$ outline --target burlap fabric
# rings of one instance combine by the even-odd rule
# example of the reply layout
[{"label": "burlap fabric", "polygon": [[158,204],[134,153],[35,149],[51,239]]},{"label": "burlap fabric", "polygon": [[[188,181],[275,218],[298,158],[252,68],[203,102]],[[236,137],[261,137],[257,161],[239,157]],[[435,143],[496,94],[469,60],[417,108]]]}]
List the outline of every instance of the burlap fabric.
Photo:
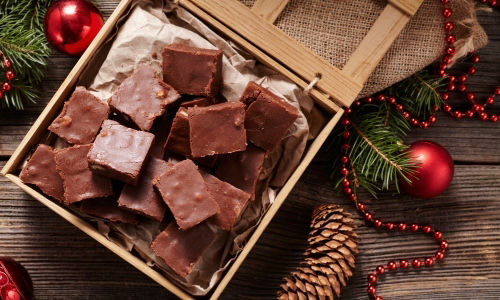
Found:
[{"label": "burlap fabric", "polygon": [[[291,0],[275,24],[286,33],[314,51],[333,65],[341,69],[351,54],[366,34],[387,3],[385,0]],[[444,40],[445,34],[443,29],[444,19],[442,15],[443,8],[439,0],[426,0],[392,46],[366,84],[360,96],[368,95],[381,90],[405,78],[430,64],[442,55],[445,44]],[[466,54],[469,50],[481,48],[487,44],[487,36],[477,21],[473,0],[452,0],[453,15],[452,20],[455,24],[457,40],[457,57]],[[240,0],[246,5],[251,7],[255,0]]]}]

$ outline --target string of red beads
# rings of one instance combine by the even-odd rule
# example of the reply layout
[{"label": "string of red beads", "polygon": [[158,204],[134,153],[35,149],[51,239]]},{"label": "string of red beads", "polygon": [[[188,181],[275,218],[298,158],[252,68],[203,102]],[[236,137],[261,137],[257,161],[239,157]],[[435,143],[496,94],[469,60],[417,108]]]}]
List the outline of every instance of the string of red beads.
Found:
[{"label": "string of red beads", "polygon": [[1,84],[0,89],[0,99],[2,98],[4,94],[12,89],[12,82],[15,78],[15,74],[13,68],[12,63],[8,58],[4,57],[3,53],[0,50],[0,60],[4,69],[6,69],[5,76],[6,81]]},{"label": "string of red beads", "polygon": [[[342,165],[340,173],[343,177],[342,184],[344,193],[350,200],[354,202],[359,212],[364,216],[365,220],[376,228],[383,229],[390,231],[397,230],[403,232],[410,231],[415,233],[421,232],[434,238],[438,244],[438,249],[433,256],[422,258],[415,258],[410,261],[402,258],[399,262],[391,261],[384,265],[377,266],[373,272],[368,275],[368,283],[367,294],[376,300],[383,300],[382,296],[378,296],[376,286],[378,277],[388,272],[412,267],[416,269],[423,267],[432,267],[436,262],[444,259],[446,252],[449,248],[449,244],[444,238],[442,232],[436,230],[428,225],[385,222],[375,217],[367,208],[365,204],[359,201],[349,178],[349,153],[350,147],[348,140],[351,134],[350,129],[351,125],[350,116],[352,109],[347,107],[341,123],[344,128],[342,136],[344,140],[342,147],[344,154],[341,158]],[[467,90],[466,82],[468,77],[474,75],[476,71],[475,64],[479,63],[480,59],[477,53],[471,51],[469,58],[472,64],[464,74],[458,75],[453,75],[448,72],[448,66],[452,63],[455,52],[454,44],[457,38],[453,35],[454,25],[449,19],[452,15],[452,10],[448,5],[450,0],[440,0],[444,6],[442,15],[445,19],[444,28],[446,35],[445,39],[447,43],[444,51],[444,55],[439,65],[438,74],[443,77],[448,76],[448,84],[446,92],[441,93],[441,99],[446,102],[451,91],[457,91],[464,94],[466,99],[471,103],[471,108],[464,112],[455,109],[447,102],[442,109],[458,120],[463,117],[472,118],[477,115],[479,119],[497,122],[499,118],[496,114],[489,115],[484,111],[486,106],[494,103],[495,97],[500,95],[500,87],[496,88],[483,104],[477,103],[475,94]],[[353,103],[353,107],[358,107],[365,103],[382,102],[386,101],[402,113],[412,126],[416,127],[427,128],[436,121],[435,113],[422,121],[414,117],[392,96],[379,94],[374,97],[366,97]],[[497,0],[479,0],[479,2],[493,6],[497,5]],[[437,112],[440,108],[436,106],[433,111]]]}]

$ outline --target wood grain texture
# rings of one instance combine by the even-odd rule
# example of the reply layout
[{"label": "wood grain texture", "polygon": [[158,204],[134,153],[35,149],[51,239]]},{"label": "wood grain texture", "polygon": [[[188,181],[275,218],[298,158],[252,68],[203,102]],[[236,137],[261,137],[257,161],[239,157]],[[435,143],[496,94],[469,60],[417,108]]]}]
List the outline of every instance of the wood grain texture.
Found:
[{"label": "wood grain texture", "polygon": [[423,1],[424,0],[388,0],[388,1],[391,5],[396,7],[410,16],[414,15],[418,10]]},{"label": "wood grain texture", "polygon": [[[445,262],[429,270],[388,275],[377,288],[386,299],[500,299],[500,221],[497,214],[500,204],[500,145],[499,124],[470,120],[456,121],[443,114],[434,127],[428,130],[414,129],[408,140],[429,139],[439,142],[449,150],[456,163],[456,173],[451,187],[440,197],[424,201],[405,196],[392,197],[389,193],[379,200],[366,201],[382,218],[429,223],[442,231],[451,244],[450,255]],[[0,255],[11,256],[25,265],[34,280],[37,299],[176,299],[173,295],[16,187],[0,176]],[[355,215],[352,205],[335,193],[328,178],[329,172],[326,152],[321,150],[228,286],[221,299],[273,299],[282,276],[296,266],[306,245],[308,226],[313,205],[330,202],[339,203]],[[365,283],[367,272],[390,259],[427,255],[434,250],[435,244],[428,238],[418,235],[387,234],[366,226],[358,216],[360,247],[355,275],[343,295],[342,299],[367,299]],[[77,60],[54,51],[42,88],[42,99],[37,105],[29,106],[25,112],[0,112],[0,159],[7,159]],[[500,11],[491,14],[480,12],[480,20],[489,34],[490,44],[480,51],[482,61],[477,74],[471,78],[467,88],[484,97],[499,84]],[[108,16],[118,1],[101,0],[100,9]],[[500,114],[500,104],[495,104],[491,111]],[[464,103],[453,95],[455,103]],[[369,199],[364,193],[362,199]],[[5,162],[0,162],[1,169]]]},{"label": "wood grain texture", "polygon": [[286,6],[290,0],[257,0],[252,7],[251,10],[265,20],[271,23],[274,23]]}]

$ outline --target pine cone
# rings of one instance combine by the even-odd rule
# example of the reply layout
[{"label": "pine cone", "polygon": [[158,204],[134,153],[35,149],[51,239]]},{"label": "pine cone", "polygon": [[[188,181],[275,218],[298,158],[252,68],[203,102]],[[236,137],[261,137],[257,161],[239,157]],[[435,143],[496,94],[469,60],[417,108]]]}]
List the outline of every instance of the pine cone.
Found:
[{"label": "pine cone", "polygon": [[342,289],[346,286],[348,279],[352,276],[352,272],[355,267],[355,260],[354,255],[358,253],[357,245],[359,236],[354,232],[355,226],[351,215],[335,204],[324,204],[316,207],[313,212],[308,241],[308,246],[304,254],[304,258],[297,269],[286,276],[278,294],[278,299],[338,299]]}]

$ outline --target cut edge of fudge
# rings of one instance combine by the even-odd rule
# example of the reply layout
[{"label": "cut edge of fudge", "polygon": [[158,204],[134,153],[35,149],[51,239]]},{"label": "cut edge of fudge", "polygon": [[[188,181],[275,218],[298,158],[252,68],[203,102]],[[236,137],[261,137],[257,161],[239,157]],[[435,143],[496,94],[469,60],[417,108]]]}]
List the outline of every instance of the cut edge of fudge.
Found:
[{"label": "cut edge of fudge", "polygon": [[139,220],[137,219],[137,215],[127,210],[120,208],[117,203],[116,199],[110,198],[94,198],[92,199],[87,199],[82,201],[79,208],[80,212],[96,217],[108,220],[112,222],[120,222],[126,224],[138,224]]},{"label": "cut edge of fudge", "polygon": [[[108,118],[110,111],[109,105],[92,94],[84,87],[78,85],[70,97],[64,104],[62,111],[60,113],[49,126],[48,130],[52,132],[69,143],[77,145],[80,144],[87,144],[92,142],[97,134],[103,121]],[[67,115],[74,111],[72,107],[76,105],[79,105],[85,107],[85,113],[77,112],[78,119]],[[84,121],[88,125],[86,129],[82,129]],[[80,99],[85,97],[85,101]]]},{"label": "cut edge of fudge", "polygon": [[[88,154],[87,158],[89,163],[89,167],[95,172],[107,177],[119,180],[129,184],[136,185],[140,177],[143,168],[148,158],[151,147],[154,140],[154,134],[145,131],[141,131],[126,127],[115,121],[111,120],[104,120],[100,133],[97,136]],[[126,132],[128,140],[132,139],[135,147],[143,147],[140,153],[131,153],[127,148],[117,149],[108,149],[104,146],[108,146],[112,144],[116,147],[120,147],[120,133],[122,136],[121,140]],[[107,141],[109,135],[117,134],[114,143]],[[128,164],[128,170],[125,169],[124,164]],[[130,147],[130,143],[126,143],[126,147]],[[114,161],[108,158],[113,157]],[[129,164],[132,160],[133,165]],[[111,154],[109,151],[113,151]]]},{"label": "cut edge of fudge", "polygon": [[55,150],[50,146],[43,144],[39,144],[31,157],[21,171],[18,177],[25,183],[32,184],[36,186],[45,194],[53,198],[62,203],[64,203],[64,189],[63,182],[56,168],[55,157]]},{"label": "cut edge of fudge", "polygon": [[173,120],[167,140],[164,147],[167,151],[182,155],[186,157],[191,157],[190,138],[190,134],[188,114],[187,108],[181,107],[177,112]]}]

